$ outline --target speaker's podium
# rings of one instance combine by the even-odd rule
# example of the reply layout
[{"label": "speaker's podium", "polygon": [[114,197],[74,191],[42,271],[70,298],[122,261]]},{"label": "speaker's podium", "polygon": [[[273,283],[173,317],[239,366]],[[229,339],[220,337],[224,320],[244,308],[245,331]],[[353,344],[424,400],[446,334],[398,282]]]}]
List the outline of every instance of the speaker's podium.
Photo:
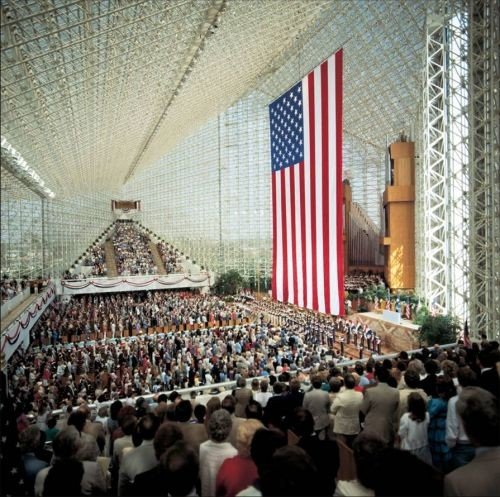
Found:
[{"label": "speaker's podium", "polygon": [[387,321],[392,322],[399,325],[401,324],[401,314],[398,312],[387,310],[383,310],[382,316],[382,320],[383,319]]},{"label": "speaker's podium", "polygon": [[415,176],[414,143],[401,141],[390,145],[391,167],[391,183],[387,187],[384,193],[383,200],[385,212],[385,235],[382,241],[385,248],[385,260],[384,275],[390,289],[413,289],[415,285],[415,226],[414,215],[415,193]]}]

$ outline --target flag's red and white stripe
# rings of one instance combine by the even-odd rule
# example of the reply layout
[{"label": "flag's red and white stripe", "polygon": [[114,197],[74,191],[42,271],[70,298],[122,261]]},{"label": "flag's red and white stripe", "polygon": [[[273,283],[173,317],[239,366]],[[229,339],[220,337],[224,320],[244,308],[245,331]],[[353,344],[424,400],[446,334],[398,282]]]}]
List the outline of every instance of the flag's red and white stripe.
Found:
[{"label": "flag's red and white stripe", "polygon": [[325,313],[344,314],[343,264],[343,212],[342,189],[342,50],[339,50],[310,73],[302,80],[304,127],[304,161],[276,172],[272,173],[273,232],[273,298]]}]

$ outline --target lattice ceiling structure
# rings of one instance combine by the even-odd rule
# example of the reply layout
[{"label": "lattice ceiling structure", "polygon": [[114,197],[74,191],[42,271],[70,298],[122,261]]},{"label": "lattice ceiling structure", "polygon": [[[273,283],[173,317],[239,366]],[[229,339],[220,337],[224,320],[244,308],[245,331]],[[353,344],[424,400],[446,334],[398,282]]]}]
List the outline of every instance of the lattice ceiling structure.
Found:
[{"label": "lattice ceiling structure", "polygon": [[[271,80],[275,95],[281,90],[273,77],[298,49],[305,50],[309,41],[328,25],[331,32],[331,51],[345,44],[355,51],[359,39],[356,67],[346,62],[346,102],[345,133],[379,149],[383,148],[388,127],[392,130],[409,122],[408,111],[415,112],[419,83],[425,14],[430,2],[414,0],[364,1],[298,0],[144,0],[138,1],[100,0],[3,0],[1,9],[1,85],[2,133],[57,195],[65,197],[75,192],[114,190],[165,154],[204,123],[256,88]],[[283,84],[287,86],[304,74],[298,74],[291,79],[284,76]],[[386,78],[388,65],[393,65],[394,78]],[[312,68],[304,64],[303,73]]]},{"label": "lattice ceiling structure", "polygon": [[10,199],[21,200],[19,199],[31,198],[33,195],[33,191],[31,185],[27,186],[21,182],[19,180],[17,177],[10,173],[8,169],[4,168],[2,171],[2,177],[0,195],[4,195]]}]

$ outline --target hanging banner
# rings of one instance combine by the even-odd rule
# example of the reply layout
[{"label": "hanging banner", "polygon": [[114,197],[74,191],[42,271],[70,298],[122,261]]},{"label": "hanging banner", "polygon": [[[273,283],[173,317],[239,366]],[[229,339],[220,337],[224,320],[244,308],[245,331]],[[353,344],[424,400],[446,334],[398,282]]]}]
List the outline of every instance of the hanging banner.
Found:
[{"label": "hanging banner", "polygon": [[2,333],[1,340],[1,345],[0,352],[4,354],[5,362],[7,362],[21,344],[26,348],[30,342],[30,331],[48,306],[54,299],[56,295],[55,285],[51,284],[46,289],[38,298],[38,299],[25,309],[13,323]]},{"label": "hanging banner", "polygon": [[152,290],[182,288],[201,288],[210,287],[214,279],[214,273],[202,272],[193,275],[185,274],[173,274],[162,276],[130,276],[118,278],[97,278],[81,280],[61,280],[59,293],[64,295],[114,292],[135,291],[139,289],[148,290]]}]

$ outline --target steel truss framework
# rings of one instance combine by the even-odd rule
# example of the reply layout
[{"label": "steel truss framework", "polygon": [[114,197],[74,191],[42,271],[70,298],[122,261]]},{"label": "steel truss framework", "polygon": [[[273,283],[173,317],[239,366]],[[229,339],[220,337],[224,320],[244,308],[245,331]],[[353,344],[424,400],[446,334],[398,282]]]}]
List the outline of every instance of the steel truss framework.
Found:
[{"label": "steel truss framework", "polygon": [[500,205],[498,88],[499,84],[498,55],[494,50],[498,45],[498,2],[466,0],[445,3],[441,11],[429,13],[427,21],[423,92],[422,165],[417,175],[420,203],[417,222],[417,237],[419,289],[431,306],[442,312],[449,312],[469,321],[472,331],[477,335],[484,333],[491,337],[497,336],[500,319],[499,304],[499,241]]},{"label": "steel truss framework", "polygon": [[478,333],[485,333],[492,337],[498,337],[500,326],[500,156],[500,106],[499,102],[500,74],[500,55],[498,49],[500,45],[500,3],[495,0],[471,0],[469,4],[470,34],[469,44],[470,82],[469,86],[470,94],[469,111],[471,126],[469,151],[470,159],[470,271],[471,293],[470,311],[471,319]]}]

